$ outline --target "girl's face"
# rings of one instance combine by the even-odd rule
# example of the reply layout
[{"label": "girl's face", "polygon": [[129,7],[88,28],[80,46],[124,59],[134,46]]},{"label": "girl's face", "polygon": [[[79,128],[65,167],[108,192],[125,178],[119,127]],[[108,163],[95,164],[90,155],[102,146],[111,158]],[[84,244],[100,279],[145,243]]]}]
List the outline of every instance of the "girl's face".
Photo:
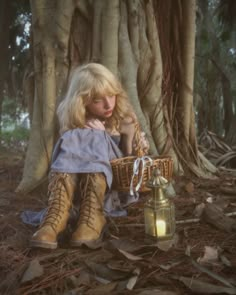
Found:
[{"label": "girl's face", "polygon": [[107,96],[100,98],[93,99],[86,107],[87,110],[89,114],[96,118],[98,118],[104,120],[112,116],[114,108],[115,108],[116,100],[116,96],[114,95],[112,96]]}]

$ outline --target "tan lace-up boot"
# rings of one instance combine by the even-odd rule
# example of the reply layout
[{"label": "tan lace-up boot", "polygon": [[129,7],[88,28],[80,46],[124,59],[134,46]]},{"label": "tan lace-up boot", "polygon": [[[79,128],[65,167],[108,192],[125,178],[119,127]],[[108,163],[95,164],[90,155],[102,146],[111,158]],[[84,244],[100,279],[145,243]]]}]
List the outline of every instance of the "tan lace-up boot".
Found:
[{"label": "tan lace-up boot", "polygon": [[106,223],[106,220],[104,215],[103,210],[104,197],[106,189],[106,181],[105,176],[101,173],[96,173],[92,174],[82,174],[80,178],[80,187],[83,191],[81,193],[81,200],[79,214],[79,218],[76,231],[73,234],[71,240],[71,246],[76,247],[83,245],[85,245],[90,248],[95,249],[100,246],[103,234],[103,230]]},{"label": "tan lace-up boot", "polygon": [[49,187],[49,205],[45,216],[41,224],[39,229],[33,236],[30,242],[31,247],[37,247],[54,249],[57,248],[57,240],[58,234],[65,230],[69,216],[69,212],[71,207],[74,193],[76,186],[76,174],[58,173],[53,172],[50,176]]}]

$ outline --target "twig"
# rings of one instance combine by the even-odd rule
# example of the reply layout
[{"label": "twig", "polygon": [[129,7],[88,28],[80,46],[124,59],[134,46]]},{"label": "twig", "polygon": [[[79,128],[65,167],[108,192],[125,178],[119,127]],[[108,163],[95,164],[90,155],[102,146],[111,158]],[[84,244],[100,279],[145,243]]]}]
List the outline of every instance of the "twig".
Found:
[{"label": "twig", "polygon": [[[196,223],[200,221],[200,218],[193,218],[191,219],[181,220],[177,220],[176,223],[177,224],[195,223]],[[116,226],[118,227],[144,227],[145,224],[141,223],[142,224],[138,223],[140,224],[122,224]],[[224,214],[226,216],[236,216],[236,212],[232,212]]]}]

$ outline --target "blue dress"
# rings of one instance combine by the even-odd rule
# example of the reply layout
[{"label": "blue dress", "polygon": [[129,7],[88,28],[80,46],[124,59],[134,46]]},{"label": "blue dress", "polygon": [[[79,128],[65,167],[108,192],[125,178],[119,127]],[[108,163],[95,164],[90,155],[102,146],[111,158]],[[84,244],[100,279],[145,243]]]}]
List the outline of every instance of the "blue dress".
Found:
[{"label": "blue dress", "polygon": [[[120,137],[121,136],[111,136],[105,131],[94,129],[83,129],[77,128],[75,129],[66,131],[58,140],[53,151],[51,169],[52,171],[70,173],[104,173],[109,190],[105,196],[104,211],[107,215],[114,216],[126,216],[127,212],[123,208],[124,206],[129,204],[138,200],[138,193],[135,197],[125,193],[121,193],[111,190],[112,180],[112,169],[110,164],[110,160],[124,156],[118,146]],[[23,222],[29,224],[37,226],[41,223],[46,212],[46,208],[41,211],[37,212],[26,210],[21,215]]]},{"label": "blue dress", "polygon": [[117,158],[122,157],[122,153],[112,137],[105,131],[94,129],[83,129],[77,128],[75,129],[66,131],[59,139],[54,149],[52,160],[51,169],[52,171],[69,173],[104,173],[106,177],[108,187],[111,188],[112,180],[112,171],[110,163],[110,160]]}]

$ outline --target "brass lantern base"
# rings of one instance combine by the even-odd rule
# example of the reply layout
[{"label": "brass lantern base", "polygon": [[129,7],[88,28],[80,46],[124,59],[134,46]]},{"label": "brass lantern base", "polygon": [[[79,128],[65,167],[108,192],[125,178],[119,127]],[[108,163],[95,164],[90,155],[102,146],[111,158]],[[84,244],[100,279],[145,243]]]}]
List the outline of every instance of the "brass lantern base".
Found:
[{"label": "brass lantern base", "polygon": [[171,240],[174,238],[174,232],[173,234],[168,236],[169,235],[167,235],[160,237],[153,236],[146,234],[145,235],[145,239],[152,241],[156,241],[157,242]]},{"label": "brass lantern base", "polygon": [[158,239],[154,237],[147,235],[146,234],[144,240],[145,244],[152,246],[155,246],[164,251],[166,251],[170,249],[176,242],[176,234],[173,235],[173,236],[166,239]]}]

